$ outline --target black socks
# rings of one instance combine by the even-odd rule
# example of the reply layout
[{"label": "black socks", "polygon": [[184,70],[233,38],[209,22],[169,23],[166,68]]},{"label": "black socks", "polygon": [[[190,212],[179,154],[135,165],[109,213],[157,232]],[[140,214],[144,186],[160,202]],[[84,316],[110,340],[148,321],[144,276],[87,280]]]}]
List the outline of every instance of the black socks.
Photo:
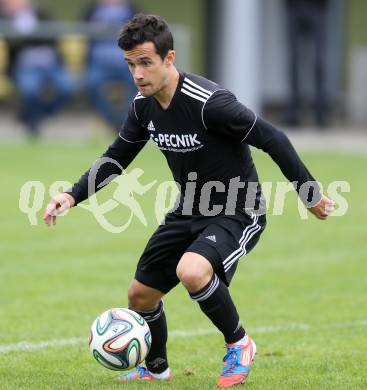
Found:
[{"label": "black socks", "polygon": [[152,340],[152,344],[149,352],[145,360],[147,368],[150,372],[159,374],[166,370],[168,367],[167,353],[166,348],[167,338],[167,326],[165,314],[163,308],[163,303],[161,300],[157,308],[151,311],[137,311],[145,320],[148,324],[151,332]]},{"label": "black socks", "polygon": [[232,300],[227,287],[218,277],[215,273],[209,283],[196,293],[189,293],[191,298],[199,303],[201,309],[217,328],[223,333],[226,343],[234,343],[243,338],[246,334],[245,330],[242,326],[235,306]]},{"label": "black socks", "polygon": [[[201,309],[217,328],[223,333],[226,343],[230,344],[238,341],[243,338],[246,334],[245,330],[242,326],[235,306],[232,300],[226,285],[214,274],[209,283],[196,293],[190,293],[190,297],[199,303]],[[146,358],[146,365],[148,370],[153,373],[158,374],[162,373],[168,368],[168,364],[166,347],[167,339],[167,324],[162,301],[160,301],[158,307],[151,311],[137,311],[147,322],[150,328],[152,339],[152,343],[151,348]]]}]

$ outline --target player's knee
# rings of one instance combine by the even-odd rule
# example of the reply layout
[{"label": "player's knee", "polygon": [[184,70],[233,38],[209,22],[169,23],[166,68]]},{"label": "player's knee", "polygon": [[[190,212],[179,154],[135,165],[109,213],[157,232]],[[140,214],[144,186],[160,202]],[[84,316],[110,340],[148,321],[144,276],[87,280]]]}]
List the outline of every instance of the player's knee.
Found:
[{"label": "player's knee", "polygon": [[150,305],[154,307],[154,303],[152,303],[150,298],[143,290],[136,286],[136,285],[133,284],[129,287],[128,292],[128,296],[129,308],[131,308],[137,310],[143,310],[150,309]]},{"label": "player's knee", "polygon": [[128,296],[129,308],[139,311],[139,310],[144,311],[155,309],[159,303],[163,295],[160,291],[156,290],[145,285],[135,280],[134,279],[129,287],[128,292]]},{"label": "player's knee", "polygon": [[213,274],[213,270],[211,265],[207,259],[202,256],[195,253],[185,253],[181,259],[176,269],[177,276],[181,282],[189,292],[195,292],[199,290],[205,286],[210,280]]}]

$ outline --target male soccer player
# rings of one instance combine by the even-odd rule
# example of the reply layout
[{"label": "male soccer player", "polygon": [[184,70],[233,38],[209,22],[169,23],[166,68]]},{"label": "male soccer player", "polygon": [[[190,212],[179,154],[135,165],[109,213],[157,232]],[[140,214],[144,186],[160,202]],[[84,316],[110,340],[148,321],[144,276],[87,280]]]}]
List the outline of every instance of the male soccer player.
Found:
[{"label": "male soccer player", "polygon": [[175,54],[172,35],[166,22],[159,16],[138,14],[123,28],[118,42],[139,91],[131,105],[129,113],[116,140],[90,170],[86,172],[70,190],[54,197],[46,208],[44,219],[47,225],[54,224],[58,214],[86,199],[126,168],[149,140],[153,141],[165,156],[173,175],[181,190],[177,208],[168,214],[149,241],[138,263],[135,277],[128,290],[129,307],[142,315],[149,324],[152,335],[152,347],[146,359],[146,367],[139,366],[135,372],[119,375],[118,380],[168,380],[171,376],[166,353],[167,328],[162,298],[181,281],[190,296],[224,336],[227,350],[218,383],[219,388],[245,383],[256,352],[255,343],[246,333],[230,295],[228,288],[240,258],[255,246],[265,226],[265,217],[260,202],[261,192],[248,144],[266,151],[290,181],[295,182],[296,189],[311,212],[319,219],[325,219],[335,203],[321,194],[318,186],[299,158],[286,136],[241,104],[231,92],[202,77],[178,71],[174,65]]}]

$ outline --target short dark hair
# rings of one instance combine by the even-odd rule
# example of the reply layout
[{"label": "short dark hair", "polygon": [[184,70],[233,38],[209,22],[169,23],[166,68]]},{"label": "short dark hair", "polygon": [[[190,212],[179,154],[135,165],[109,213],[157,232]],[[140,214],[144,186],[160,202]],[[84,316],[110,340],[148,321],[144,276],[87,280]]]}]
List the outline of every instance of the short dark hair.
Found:
[{"label": "short dark hair", "polygon": [[148,42],[152,42],[154,45],[157,53],[163,60],[166,56],[169,50],[173,50],[174,46],[172,34],[167,23],[163,17],[155,15],[149,15],[138,13],[123,27],[118,40],[118,44],[121,49],[126,50],[131,50],[136,46]]}]

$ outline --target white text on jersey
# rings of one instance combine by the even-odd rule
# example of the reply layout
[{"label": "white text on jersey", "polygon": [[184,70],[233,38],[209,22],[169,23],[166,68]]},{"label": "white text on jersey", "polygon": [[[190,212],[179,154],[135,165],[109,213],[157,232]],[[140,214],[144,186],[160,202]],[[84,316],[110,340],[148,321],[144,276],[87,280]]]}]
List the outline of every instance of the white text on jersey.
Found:
[{"label": "white text on jersey", "polygon": [[201,145],[201,142],[197,138],[198,134],[180,134],[182,135],[174,134],[166,134],[158,133],[151,136],[154,142],[160,147],[167,147],[180,148],[195,147]]}]

